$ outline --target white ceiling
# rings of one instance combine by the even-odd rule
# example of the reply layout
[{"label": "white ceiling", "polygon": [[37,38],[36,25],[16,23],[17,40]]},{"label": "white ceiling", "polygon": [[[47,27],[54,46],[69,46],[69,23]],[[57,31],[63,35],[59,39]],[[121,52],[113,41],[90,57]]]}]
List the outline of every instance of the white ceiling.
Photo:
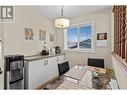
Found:
[{"label": "white ceiling", "polygon": [[[89,13],[101,10],[112,7],[110,6],[63,6],[64,8],[64,17],[69,18],[69,19],[83,15]],[[50,18],[52,20],[53,20],[61,16],[61,6],[33,6],[32,8],[38,13],[42,15],[43,16]]]}]

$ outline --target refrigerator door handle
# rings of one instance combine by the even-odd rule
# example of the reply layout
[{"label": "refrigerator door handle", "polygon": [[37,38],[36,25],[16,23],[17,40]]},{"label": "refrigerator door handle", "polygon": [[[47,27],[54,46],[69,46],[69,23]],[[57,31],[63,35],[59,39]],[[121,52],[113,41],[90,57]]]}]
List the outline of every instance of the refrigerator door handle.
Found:
[{"label": "refrigerator door handle", "polygon": [[20,78],[20,79],[10,82],[10,84],[16,83],[17,82],[23,80],[23,78]]},{"label": "refrigerator door handle", "polygon": [[0,74],[2,74],[2,71],[0,66]]}]

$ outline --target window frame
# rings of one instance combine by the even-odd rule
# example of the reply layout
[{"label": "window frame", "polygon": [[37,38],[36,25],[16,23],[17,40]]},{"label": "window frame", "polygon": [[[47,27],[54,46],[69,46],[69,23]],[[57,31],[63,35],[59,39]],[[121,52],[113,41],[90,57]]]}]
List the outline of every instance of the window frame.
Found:
[{"label": "window frame", "polygon": [[[92,20],[93,21],[84,22],[79,24],[75,24],[68,28],[64,29],[64,51],[68,51],[77,52],[94,52],[94,21]],[[80,41],[79,37],[80,33],[79,29],[80,27],[89,26],[90,24],[91,28],[91,48],[90,49],[86,48],[83,49],[79,48],[79,41]],[[77,28],[78,30],[77,35],[78,39],[77,37],[78,41],[78,48],[74,49],[69,49],[68,46],[68,37],[67,30],[71,28]]]}]

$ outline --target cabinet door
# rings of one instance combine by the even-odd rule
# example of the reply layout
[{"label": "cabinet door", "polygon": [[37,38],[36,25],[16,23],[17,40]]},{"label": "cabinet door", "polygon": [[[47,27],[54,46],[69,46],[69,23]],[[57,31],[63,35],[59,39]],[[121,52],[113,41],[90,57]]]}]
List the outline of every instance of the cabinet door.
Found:
[{"label": "cabinet door", "polygon": [[[52,58],[48,58],[41,60],[30,61],[28,64],[29,64],[28,67],[28,88],[30,89],[34,89],[38,87],[40,85],[58,76],[59,75],[58,72],[58,66],[57,57],[50,57]],[[60,60],[63,60],[63,58],[61,55]]]},{"label": "cabinet door", "polygon": [[46,81],[45,76],[44,78],[45,73],[44,66],[44,60],[38,60],[34,61],[31,61],[30,60],[29,65],[28,69],[29,67],[28,76],[28,88],[30,89],[34,89],[38,87],[40,85]]},{"label": "cabinet door", "polygon": [[59,55],[61,56],[57,56],[57,60],[58,64],[62,63],[64,60],[64,55]]},{"label": "cabinet door", "polygon": [[57,61],[57,57],[50,57],[52,58],[45,59],[48,63],[49,64],[45,66],[45,69],[46,75],[44,76],[48,79],[46,80],[50,80],[58,76],[58,70]]}]

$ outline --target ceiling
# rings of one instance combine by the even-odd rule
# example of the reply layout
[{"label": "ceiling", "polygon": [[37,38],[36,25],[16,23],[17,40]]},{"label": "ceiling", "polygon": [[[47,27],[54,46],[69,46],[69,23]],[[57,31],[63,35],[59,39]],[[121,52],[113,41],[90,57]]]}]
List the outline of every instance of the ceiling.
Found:
[{"label": "ceiling", "polygon": [[[64,15],[63,13],[64,17],[65,17],[70,19],[76,17],[89,13],[101,10],[108,8],[111,8],[111,6],[63,6],[64,10]],[[53,20],[60,17],[61,15],[61,6],[34,6],[32,7],[34,10],[35,11],[41,15],[47,17],[52,20]]]}]

